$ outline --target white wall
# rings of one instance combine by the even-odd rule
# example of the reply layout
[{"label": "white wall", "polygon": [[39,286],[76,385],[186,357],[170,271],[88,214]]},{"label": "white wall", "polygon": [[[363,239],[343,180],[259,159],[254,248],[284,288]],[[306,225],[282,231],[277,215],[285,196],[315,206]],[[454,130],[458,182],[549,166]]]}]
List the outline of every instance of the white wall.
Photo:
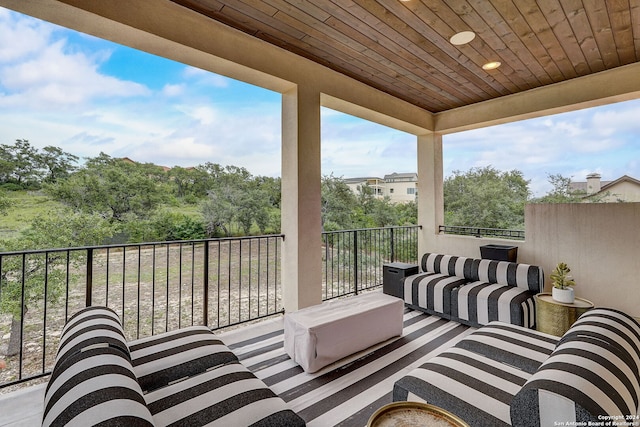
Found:
[{"label": "white wall", "polygon": [[537,204],[527,205],[525,214],[526,241],[519,241],[444,235],[437,235],[426,241],[427,251],[475,257],[480,257],[479,246],[487,243],[512,244],[518,246],[518,262],[540,265],[545,271],[545,290],[550,291],[550,273],[558,262],[567,262],[577,283],[575,288],[576,296],[590,300],[597,306],[616,308],[640,319],[640,203],[592,204]]}]

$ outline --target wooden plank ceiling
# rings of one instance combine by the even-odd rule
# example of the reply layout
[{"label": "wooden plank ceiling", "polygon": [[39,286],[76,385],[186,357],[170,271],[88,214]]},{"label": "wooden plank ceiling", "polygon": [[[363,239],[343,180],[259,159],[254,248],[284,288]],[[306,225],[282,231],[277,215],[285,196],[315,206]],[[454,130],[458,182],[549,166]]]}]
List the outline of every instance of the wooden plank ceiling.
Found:
[{"label": "wooden plank ceiling", "polygon": [[[244,32],[333,69],[387,93],[433,112],[440,112],[640,61],[640,0],[408,0],[171,0],[177,3]],[[460,31],[472,31],[477,35],[469,44],[457,46],[450,43],[450,37]],[[486,72],[481,65],[498,60],[502,66]]]}]

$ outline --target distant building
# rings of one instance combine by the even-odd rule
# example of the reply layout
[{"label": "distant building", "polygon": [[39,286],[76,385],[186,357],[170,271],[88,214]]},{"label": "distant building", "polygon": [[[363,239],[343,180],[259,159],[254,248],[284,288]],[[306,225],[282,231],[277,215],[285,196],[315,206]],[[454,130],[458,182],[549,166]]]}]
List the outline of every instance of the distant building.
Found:
[{"label": "distant building", "polygon": [[351,190],[356,194],[358,194],[362,186],[368,185],[373,191],[375,197],[380,198],[384,197],[384,181],[382,178],[374,177],[359,177],[355,178],[347,178],[343,180]]},{"label": "distant building", "polygon": [[600,175],[596,173],[592,173],[587,176],[586,182],[571,182],[570,187],[572,191],[581,192],[585,193],[584,199],[588,199],[597,197],[601,202],[640,202],[640,181],[632,177],[625,175],[613,181],[602,181]]},{"label": "distant building", "polygon": [[392,203],[404,203],[416,200],[417,194],[417,173],[394,173],[383,176],[385,178],[373,177],[346,178],[344,181],[354,193],[358,194],[362,186],[367,185],[373,190],[375,197],[379,198],[388,197]]},{"label": "distant building", "polygon": [[393,173],[384,176],[385,186],[385,195],[388,196],[393,203],[404,203],[416,200],[417,194],[417,183],[418,177],[417,173]]}]

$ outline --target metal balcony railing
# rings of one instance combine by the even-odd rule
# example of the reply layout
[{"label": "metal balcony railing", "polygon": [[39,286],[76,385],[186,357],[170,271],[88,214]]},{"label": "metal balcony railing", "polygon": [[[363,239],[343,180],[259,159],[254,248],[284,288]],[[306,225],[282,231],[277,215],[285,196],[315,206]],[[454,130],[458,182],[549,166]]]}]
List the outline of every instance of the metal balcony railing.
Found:
[{"label": "metal balcony railing", "polygon": [[441,225],[439,228],[439,232],[444,234],[465,235],[479,237],[493,237],[517,240],[525,240],[525,234],[524,230],[516,230],[474,227],[462,226],[447,226]]},{"label": "metal balcony railing", "polygon": [[84,306],[103,305],[114,309],[120,316],[128,339],[134,339],[196,324],[218,329],[283,312],[281,300],[280,267],[282,235],[84,247],[0,253],[0,314],[0,335],[2,343],[13,355],[6,357],[7,368],[0,370],[0,388],[47,375],[53,364],[60,331],[69,317]]},{"label": "metal balcony railing", "polygon": [[[67,319],[76,311],[88,305],[106,305],[120,314],[128,340],[148,336],[190,325],[201,324],[217,329],[243,323],[283,312],[281,278],[281,258],[283,234],[251,237],[84,247],[0,253],[0,346],[15,349],[15,355],[3,356],[8,367],[0,370],[0,389],[46,376],[53,366],[60,333]],[[323,272],[323,300],[351,294],[381,285],[383,263],[396,261],[417,262],[417,226],[326,232],[322,236]]]},{"label": "metal balcony railing", "polygon": [[418,263],[417,247],[419,226],[399,226],[391,227],[336,231],[323,233],[323,299],[330,299],[350,294],[356,294],[360,291],[382,285],[383,264],[389,262],[403,262]]}]

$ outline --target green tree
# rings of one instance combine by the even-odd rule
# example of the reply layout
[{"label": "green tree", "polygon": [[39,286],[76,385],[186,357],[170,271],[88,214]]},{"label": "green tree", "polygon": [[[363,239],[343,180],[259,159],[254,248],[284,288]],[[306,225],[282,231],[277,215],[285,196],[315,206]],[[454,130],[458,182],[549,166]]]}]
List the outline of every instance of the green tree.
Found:
[{"label": "green tree", "polygon": [[417,203],[413,201],[396,205],[396,209],[398,216],[398,220],[397,225],[414,225],[418,223],[418,214]]},{"label": "green tree", "polygon": [[231,235],[234,225],[238,226],[245,235],[250,234],[252,227],[255,223],[263,234],[270,221],[270,210],[274,207],[272,201],[279,198],[275,191],[277,181],[262,177],[255,178],[244,168],[233,166],[222,167],[216,164],[208,163],[200,168],[206,171],[208,176],[208,196],[202,207],[202,212],[208,235]]},{"label": "green tree", "polygon": [[4,182],[14,182],[23,187],[36,184],[40,181],[42,173],[40,166],[40,158],[37,149],[30,144],[28,140],[22,139],[17,139],[13,145],[8,145],[4,144],[0,145],[0,176]]},{"label": "green tree", "polygon": [[[66,279],[73,280],[74,276],[67,278],[65,265],[67,261],[65,251],[21,255],[4,255],[3,266],[0,278],[0,313],[12,315],[11,333],[7,353],[8,357],[19,353],[21,315],[26,313],[32,305],[44,301],[48,304],[55,304],[64,293]],[[0,248],[4,252],[70,247],[100,244],[114,233],[114,227],[98,215],[89,215],[65,210],[49,212],[35,218],[27,229],[23,231],[19,237],[13,239],[0,241]],[[71,254],[70,260],[73,265],[85,264],[83,253],[75,252]]]},{"label": "green tree", "polygon": [[571,186],[571,178],[568,178],[559,174],[551,174],[547,176],[552,188],[547,194],[531,201],[533,203],[581,203],[585,201],[584,197],[588,194],[584,191],[574,190]]},{"label": "green tree", "polygon": [[452,176],[446,178],[443,185],[445,212],[445,224],[455,226],[467,226],[489,228],[518,229],[524,227],[524,208],[529,196],[529,182],[525,179],[520,171],[514,170],[507,172],[501,172],[490,166],[479,168],[473,168],[466,172],[454,171]]},{"label": "green tree", "polygon": [[221,235],[230,236],[232,223],[235,216],[235,210],[236,208],[234,204],[235,192],[230,189],[226,191],[219,190],[210,192],[207,199],[202,205],[201,209],[205,224],[208,237]]},{"label": "green tree", "polygon": [[206,192],[202,186],[202,183],[208,181],[208,176],[205,170],[197,168],[184,168],[177,166],[169,170],[168,175],[169,180],[174,186],[176,196],[183,199],[190,196],[193,198],[198,198],[206,196]]},{"label": "green tree", "polygon": [[53,183],[60,179],[68,177],[76,168],[75,164],[79,161],[79,157],[63,151],[61,148],[53,146],[48,146],[43,148],[38,158],[40,166],[46,171],[45,174],[44,181]]},{"label": "green tree", "polygon": [[156,166],[142,165],[117,159],[102,153],[97,157],[88,159],[85,166],[67,178],[46,186],[45,190],[51,197],[64,203],[74,210],[92,214],[96,213],[111,220],[120,222],[137,218],[148,218],[166,197],[167,189],[156,177],[161,174],[162,169]]},{"label": "green tree", "polygon": [[333,231],[343,229],[349,229],[354,227],[353,208],[359,204],[356,196],[347,185],[342,178],[334,177],[332,174],[327,176],[323,176],[321,183],[321,213],[322,227],[323,231]]}]

